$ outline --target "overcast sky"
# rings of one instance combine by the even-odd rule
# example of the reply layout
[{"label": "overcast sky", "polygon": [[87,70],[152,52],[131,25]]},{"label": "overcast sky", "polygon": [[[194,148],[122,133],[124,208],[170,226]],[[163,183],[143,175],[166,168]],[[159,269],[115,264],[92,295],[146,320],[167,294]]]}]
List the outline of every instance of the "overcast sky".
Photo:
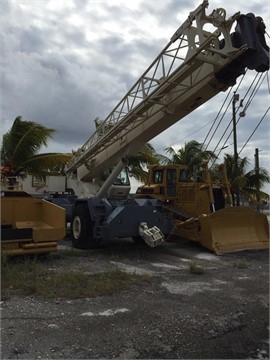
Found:
[{"label": "overcast sky", "polygon": [[[1,0],[1,79],[1,134],[9,130],[16,116],[37,122],[58,130],[46,151],[68,152],[81,146],[94,131],[93,121],[97,117],[103,119],[107,116],[166,45],[175,31],[202,1],[198,0],[94,0]],[[186,141],[195,140],[203,142],[227,94],[222,93],[193,112],[150,142],[159,153],[164,153],[164,148],[170,146],[182,146]],[[246,112],[237,125],[237,143],[240,151],[264,115],[269,105],[269,77],[266,76]],[[250,12],[262,17],[267,25],[269,24],[269,1],[255,0],[230,0],[224,1],[210,0],[207,15],[215,8],[224,7],[228,17],[239,11],[244,14]],[[240,154],[249,158],[253,168],[255,148],[260,148],[260,166],[269,167],[269,112]],[[230,106],[224,119],[224,124],[209,143],[209,150],[213,150],[217,145],[222,133],[232,118],[232,110]],[[249,71],[238,90],[239,95],[246,100],[245,95],[256,74],[255,71]],[[228,148],[224,151],[233,154],[232,135],[226,142]],[[220,147],[224,145],[225,137]]]}]

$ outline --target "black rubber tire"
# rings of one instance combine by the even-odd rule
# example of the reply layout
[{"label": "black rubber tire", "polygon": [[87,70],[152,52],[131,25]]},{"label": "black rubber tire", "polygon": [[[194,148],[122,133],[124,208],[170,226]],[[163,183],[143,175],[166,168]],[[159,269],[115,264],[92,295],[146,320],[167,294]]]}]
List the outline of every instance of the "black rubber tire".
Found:
[{"label": "black rubber tire", "polygon": [[100,243],[100,240],[93,237],[93,224],[91,220],[89,210],[87,204],[80,204],[75,206],[73,218],[71,223],[71,227],[72,243],[75,248],[80,249],[91,249],[99,247]]}]

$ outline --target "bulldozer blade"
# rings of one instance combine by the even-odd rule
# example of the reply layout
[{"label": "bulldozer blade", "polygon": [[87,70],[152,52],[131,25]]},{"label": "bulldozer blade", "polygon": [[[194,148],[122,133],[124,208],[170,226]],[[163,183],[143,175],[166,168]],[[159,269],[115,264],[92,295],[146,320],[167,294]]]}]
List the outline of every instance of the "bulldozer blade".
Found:
[{"label": "bulldozer blade", "polygon": [[269,224],[266,215],[257,212],[250,208],[243,206],[239,207],[230,207],[222,209],[210,214],[201,215],[199,218],[200,228],[198,236],[199,243],[219,255],[221,254],[245,250],[260,249],[264,249],[269,248]]}]

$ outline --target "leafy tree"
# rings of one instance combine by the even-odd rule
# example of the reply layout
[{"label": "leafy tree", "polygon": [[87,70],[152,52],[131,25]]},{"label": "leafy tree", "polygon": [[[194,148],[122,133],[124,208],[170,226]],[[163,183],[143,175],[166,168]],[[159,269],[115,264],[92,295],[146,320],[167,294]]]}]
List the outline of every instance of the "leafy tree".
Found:
[{"label": "leafy tree", "polygon": [[11,128],[3,137],[1,152],[1,177],[9,180],[9,185],[14,185],[14,178],[18,177],[23,179],[28,173],[39,179],[45,180],[46,176],[49,173],[53,171],[59,172],[63,167],[71,158],[71,154],[51,153],[43,153],[39,154],[38,152],[43,146],[47,146],[48,141],[56,131],[35,122],[22,120],[21,115],[15,119]]},{"label": "leafy tree", "polygon": [[127,165],[128,170],[129,174],[137,180],[143,183],[146,179],[147,173],[147,165],[156,164],[159,162],[159,156],[155,151],[151,144],[150,143],[146,143],[139,151],[136,155],[129,157],[129,161]]},{"label": "leafy tree", "polygon": [[187,142],[183,147],[176,151],[171,147],[166,148],[165,150],[169,155],[169,157],[164,156],[160,158],[160,162],[164,164],[176,164],[187,165],[189,168],[190,175],[197,179],[199,179],[202,175],[202,165],[207,162],[217,159],[217,156],[212,151],[206,150],[204,146],[200,143],[194,140]]},{"label": "leafy tree", "polygon": [[217,157],[212,151],[206,150],[204,146],[200,143],[194,140],[187,142],[183,147],[176,151],[171,147],[166,148],[165,151],[171,156],[167,158],[165,157],[161,160],[165,164],[178,164],[187,165],[190,167],[196,166],[194,165],[201,166],[205,162],[207,162],[211,160],[215,160]]},{"label": "leafy tree", "polygon": [[258,195],[261,200],[269,200],[269,195],[261,190],[265,184],[270,182],[269,174],[267,170],[261,167],[258,169],[253,169],[247,172],[247,168],[249,164],[249,161],[247,157],[242,158],[238,156],[237,159],[237,168],[235,165],[235,159],[234,155],[225,154],[224,159],[224,163],[226,166],[228,179],[230,184],[231,190],[233,197],[234,205],[236,205],[236,195],[239,191],[239,197],[253,204],[257,204]]}]

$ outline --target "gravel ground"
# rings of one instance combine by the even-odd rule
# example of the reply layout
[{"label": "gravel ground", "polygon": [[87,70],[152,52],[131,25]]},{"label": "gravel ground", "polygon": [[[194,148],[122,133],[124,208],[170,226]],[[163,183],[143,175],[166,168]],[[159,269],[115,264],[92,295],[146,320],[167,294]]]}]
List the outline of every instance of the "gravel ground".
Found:
[{"label": "gravel ground", "polygon": [[[246,251],[220,256],[216,256],[205,249],[186,242],[181,243],[169,242],[164,245],[153,249],[140,247],[128,240],[123,242],[112,242],[105,245],[102,250],[89,250],[89,257],[80,256],[81,252],[75,257],[56,258],[55,262],[47,264],[45,258],[41,263],[56,269],[76,269],[80,271],[96,272],[116,268],[129,272],[153,275],[152,283],[138,283],[129,290],[119,292],[109,296],[101,296],[76,300],[46,300],[35,297],[14,297],[1,303],[2,311],[2,359],[192,359],[269,359],[269,254],[267,250],[253,251]],[[191,260],[203,267],[204,273],[200,275],[190,273],[188,265]],[[71,249],[69,240],[64,240],[59,247],[59,251]],[[238,264],[245,264],[244,269]]]}]

